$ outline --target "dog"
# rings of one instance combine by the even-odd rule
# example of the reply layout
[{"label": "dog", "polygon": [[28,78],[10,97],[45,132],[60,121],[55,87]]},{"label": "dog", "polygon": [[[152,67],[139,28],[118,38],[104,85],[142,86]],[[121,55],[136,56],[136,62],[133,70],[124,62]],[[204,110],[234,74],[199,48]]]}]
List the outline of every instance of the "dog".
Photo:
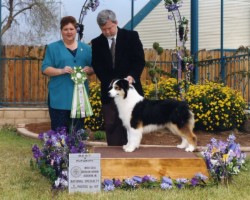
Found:
[{"label": "dog", "polygon": [[185,149],[186,152],[193,152],[196,148],[197,142],[197,138],[193,131],[195,121],[194,119],[194,115],[189,109],[187,103],[183,101],[179,101],[171,99],[163,100],[152,100],[146,99],[138,93],[134,87],[127,80],[123,79],[116,79],[111,84],[111,88],[109,91],[109,96],[113,98],[118,110],[119,116],[123,124],[127,131],[127,137],[128,141],[126,145],[123,146],[123,150],[126,152],[133,152],[137,148],[139,148],[141,141],[143,133],[148,133],[160,129],[167,128],[174,134],[180,136],[182,140],[181,144],[177,145],[177,148]]}]

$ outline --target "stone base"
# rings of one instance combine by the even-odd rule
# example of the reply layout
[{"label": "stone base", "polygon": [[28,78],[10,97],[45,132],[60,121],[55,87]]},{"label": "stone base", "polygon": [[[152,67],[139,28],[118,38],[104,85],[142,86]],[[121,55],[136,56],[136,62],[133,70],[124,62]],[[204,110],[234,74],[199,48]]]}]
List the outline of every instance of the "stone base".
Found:
[{"label": "stone base", "polygon": [[48,122],[50,121],[49,115],[48,108],[7,108],[3,107],[5,108],[0,108],[0,127],[4,125],[8,124],[16,126],[19,124],[31,123],[35,123]]},{"label": "stone base", "polygon": [[117,178],[122,179],[127,178],[131,178],[134,176],[140,176],[151,175],[159,179],[163,176],[170,177],[174,179],[181,178],[192,178],[195,174],[199,172],[207,176],[209,175],[207,169],[206,165],[204,160],[195,153],[185,152],[184,150],[173,147],[141,147],[130,154],[123,151],[122,147],[93,147],[93,153],[101,153],[101,161],[102,179],[108,179]]}]

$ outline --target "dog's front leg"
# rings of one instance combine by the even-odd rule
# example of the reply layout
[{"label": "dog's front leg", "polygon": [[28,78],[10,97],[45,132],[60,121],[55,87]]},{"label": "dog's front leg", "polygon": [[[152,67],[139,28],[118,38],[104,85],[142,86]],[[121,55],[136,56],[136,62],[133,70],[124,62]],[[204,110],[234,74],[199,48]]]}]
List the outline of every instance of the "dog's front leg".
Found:
[{"label": "dog's front leg", "polygon": [[188,147],[188,145],[189,145],[187,140],[183,137],[181,137],[182,141],[181,144],[177,145],[177,149],[178,148],[182,149]]},{"label": "dog's front leg", "polygon": [[139,148],[142,137],[142,129],[136,129],[130,128],[132,129],[129,129],[127,133],[128,135],[128,141],[127,145],[124,145],[123,148],[125,152],[132,152],[137,148]]},{"label": "dog's front leg", "polygon": [[126,145],[123,145],[123,150],[126,151],[126,150],[129,146],[130,142],[130,133],[128,129],[127,130],[127,139],[128,141]]}]

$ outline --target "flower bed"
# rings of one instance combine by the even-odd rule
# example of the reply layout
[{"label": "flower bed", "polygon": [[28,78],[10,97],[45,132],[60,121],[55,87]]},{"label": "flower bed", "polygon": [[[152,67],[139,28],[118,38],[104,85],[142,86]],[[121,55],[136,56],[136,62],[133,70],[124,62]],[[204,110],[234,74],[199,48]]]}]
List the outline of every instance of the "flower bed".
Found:
[{"label": "flower bed", "polygon": [[[208,144],[206,149],[202,153],[207,165],[207,167],[210,173],[210,177],[207,181],[207,177],[198,172],[192,179],[186,179],[185,177],[174,180],[169,177],[163,177],[159,180],[149,175],[142,177],[136,176],[122,180],[116,179],[115,176],[113,180],[105,179],[103,183],[103,190],[107,191],[111,191],[116,188],[125,189],[135,189],[140,187],[145,188],[160,188],[164,190],[174,188],[186,188],[200,186],[205,187],[208,183],[217,184],[223,179],[224,180],[232,179],[233,175],[239,174],[245,162],[246,154],[241,152],[240,145],[235,143],[235,135],[230,135],[226,143],[215,139],[212,139],[210,144]],[[33,146],[32,150],[35,163],[31,160],[31,166],[36,168],[45,176],[50,180],[54,189],[66,189],[68,186],[68,172],[67,172],[69,164],[68,157],[69,153],[88,153],[88,150],[83,141],[87,139],[88,135],[86,132],[82,131],[67,133],[65,128],[61,128],[56,131],[50,131],[39,134],[39,138],[45,143],[41,150],[37,145]]]},{"label": "flower bed", "polygon": [[198,173],[190,180],[185,178],[181,178],[174,180],[168,177],[163,176],[160,181],[153,177],[149,175],[143,176],[145,177],[136,176],[122,180],[122,181],[118,179],[114,179],[110,180],[111,179],[105,179],[103,183],[103,190],[106,191],[112,191],[116,188],[124,189],[128,190],[129,189],[146,188],[150,189],[155,188],[160,188],[164,190],[175,188],[180,188],[178,189],[193,187],[204,187],[206,184],[205,180],[206,181],[208,177],[200,173]]},{"label": "flower bed", "polygon": [[41,149],[35,144],[32,149],[33,155],[35,159],[35,163],[31,160],[31,167],[37,167],[41,173],[43,175],[49,179],[52,183],[52,188],[60,188],[65,189],[68,185],[68,179],[67,170],[69,165],[68,161],[69,153],[87,153],[88,149],[83,141],[87,139],[88,134],[86,131],[82,130],[68,134],[65,127],[57,129],[57,131],[51,130],[47,132],[39,134],[39,138],[44,142],[43,148]]}]

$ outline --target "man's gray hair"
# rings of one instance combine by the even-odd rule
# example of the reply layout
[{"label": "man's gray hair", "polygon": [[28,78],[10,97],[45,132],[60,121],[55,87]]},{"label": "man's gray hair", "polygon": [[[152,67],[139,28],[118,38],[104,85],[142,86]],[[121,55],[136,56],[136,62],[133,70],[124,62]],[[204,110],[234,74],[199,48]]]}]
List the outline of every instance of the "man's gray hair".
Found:
[{"label": "man's gray hair", "polygon": [[115,23],[116,21],[117,23],[116,15],[113,11],[109,10],[103,10],[99,12],[97,18],[97,22],[99,26],[103,26],[108,22],[106,21],[110,20]]}]

